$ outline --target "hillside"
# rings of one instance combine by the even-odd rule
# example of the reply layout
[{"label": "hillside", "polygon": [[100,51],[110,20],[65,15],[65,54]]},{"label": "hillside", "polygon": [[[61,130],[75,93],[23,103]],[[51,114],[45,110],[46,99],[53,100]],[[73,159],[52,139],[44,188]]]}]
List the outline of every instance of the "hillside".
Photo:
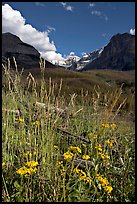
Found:
[{"label": "hillside", "polygon": [[[61,68],[56,69],[46,68],[44,74],[45,80],[48,88],[52,83],[52,85],[54,84],[55,93],[57,93],[62,79],[61,93],[65,98],[69,98],[69,96],[75,93],[77,96],[78,100],[82,102],[82,94],[87,94],[86,101],[87,99],[87,103],[90,103],[91,97],[94,89],[96,89],[100,91],[105,94],[114,92],[122,86],[123,91],[121,99],[121,101],[125,98],[127,97],[127,103],[129,108],[130,105],[128,104],[132,103],[133,108],[134,110],[134,99],[131,103],[131,97],[133,100],[134,96],[135,88],[135,74],[134,70],[132,71],[126,71],[104,70],[95,70],[84,72],[78,72],[69,70],[59,69]],[[41,76],[40,69],[34,69],[30,70],[26,70],[23,72],[22,79],[22,83],[25,87],[27,83],[26,79],[30,71],[35,79],[37,84],[37,88],[40,87],[41,81]]]},{"label": "hillside", "polygon": [[[39,67],[40,55],[40,53],[32,46],[28,44],[21,41],[19,37],[10,33],[3,33],[2,36],[2,61],[4,64],[7,63],[7,58],[11,59],[10,60],[11,65],[14,69],[15,65],[13,59],[13,57],[15,57],[18,67],[26,69],[37,68]],[[55,68],[56,66],[46,60],[46,66],[50,67]]]},{"label": "hillside", "polygon": [[84,71],[94,69],[111,69],[124,71],[131,70],[135,69],[135,36],[127,33],[122,33],[124,34],[118,34],[113,36],[110,41],[104,48],[99,57],[94,60],[87,63],[83,69]]}]

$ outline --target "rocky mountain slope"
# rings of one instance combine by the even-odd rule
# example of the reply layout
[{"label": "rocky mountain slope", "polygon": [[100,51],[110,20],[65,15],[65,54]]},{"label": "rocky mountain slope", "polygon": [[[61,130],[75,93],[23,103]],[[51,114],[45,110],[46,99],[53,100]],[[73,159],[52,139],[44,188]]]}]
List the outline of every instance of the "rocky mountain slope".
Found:
[{"label": "rocky mountain slope", "polygon": [[118,34],[113,36],[107,46],[105,46],[99,57],[93,60],[86,64],[84,68],[82,70],[84,71],[94,69],[112,69],[124,71],[128,70],[132,70],[135,69],[135,36],[127,33],[123,33],[125,34]]},{"label": "rocky mountain slope", "polygon": [[[3,33],[2,36],[2,63],[7,63],[7,58],[9,58],[11,63],[12,68],[13,67],[15,66],[14,64],[13,57],[15,57],[17,64],[18,67],[26,69],[33,68],[38,68],[39,66],[40,57],[40,53],[32,46],[21,41],[19,37],[10,33]],[[51,63],[47,61],[46,62],[46,67],[52,68],[57,67]]]}]

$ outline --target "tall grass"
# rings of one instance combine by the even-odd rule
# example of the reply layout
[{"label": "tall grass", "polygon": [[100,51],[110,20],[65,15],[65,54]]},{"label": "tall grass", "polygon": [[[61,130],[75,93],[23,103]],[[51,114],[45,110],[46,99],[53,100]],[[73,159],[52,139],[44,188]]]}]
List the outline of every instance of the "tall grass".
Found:
[{"label": "tall grass", "polygon": [[5,79],[3,84],[2,95],[2,201],[7,202],[76,202],[84,201],[91,202],[135,202],[135,169],[134,165],[135,159],[135,149],[134,122],[129,117],[129,113],[125,112],[123,113],[122,108],[126,107],[127,97],[120,101],[122,93],[122,86],[113,92],[102,93],[99,86],[94,87],[92,94],[88,97],[89,93],[81,90],[81,102],[76,93],[72,93],[66,97],[65,93],[61,92],[63,85],[62,79],[59,84],[53,83],[51,78],[49,78],[48,86],[44,76],[45,71],[44,62],[41,61],[39,70],[40,78],[39,85],[31,71],[27,77],[27,83],[24,87],[21,80],[23,71],[19,72],[17,67],[13,75],[9,64],[3,67]]}]

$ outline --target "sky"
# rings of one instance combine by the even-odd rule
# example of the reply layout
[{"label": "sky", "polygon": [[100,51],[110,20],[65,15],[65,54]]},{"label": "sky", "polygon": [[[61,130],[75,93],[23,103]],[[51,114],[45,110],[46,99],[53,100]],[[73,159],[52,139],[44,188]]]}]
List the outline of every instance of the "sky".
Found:
[{"label": "sky", "polygon": [[109,42],[112,36],[118,33],[124,33],[126,32],[135,35],[135,2],[2,2],[2,33],[9,32],[18,36],[24,42],[32,45],[38,50],[42,57],[53,63],[58,62],[62,65],[66,59],[71,56],[76,56],[78,60],[87,53],[91,52],[106,46]]}]

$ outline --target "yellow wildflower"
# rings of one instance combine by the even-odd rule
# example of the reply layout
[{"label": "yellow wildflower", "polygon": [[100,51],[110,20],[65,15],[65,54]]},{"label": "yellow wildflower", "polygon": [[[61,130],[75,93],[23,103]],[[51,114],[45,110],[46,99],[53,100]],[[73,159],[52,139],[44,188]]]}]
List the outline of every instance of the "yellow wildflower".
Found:
[{"label": "yellow wildflower", "polygon": [[28,168],[24,166],[22,167],[15,172],[18,174],[28,176],[33,173],[36,173],[37,169],[35,166],[35,168],[29,167],[31,168]]},{"label": "yellow wildflower", "polygon": [[102,149],[101,144],[97,144],[95,147],[95,149],[99,150],[97,151],[102,151]]},{"label": "yellow wildflower", "polygon": [[109,147],[113,147],[112,146],[115,141],[116,140],[111,140],[107,139],[109,140],[105,140],[105,142]]},{"label": "yellow wildflower", "polygon": [[22,175],[27,174],[27,169],[24,165],[23,167],[17,170],[16,173]]},{"label": "yellow wildflower", "polygon": [[41,123],[38,121],[34,121],[36,122],[32,122],[32,124],[37,126]]},{"label": "yellow wildflower", "polygon": [[113,123],[109,126],[113,129],[117,128],[116,127],[116,124]]},{"label": "yellow wildflower", "polygon": [[26,162],[26,166],[30,167],[34,167],[38,165],[38,162],[32,161],[28,161],[30,162]]},{"label": "yellow wildflower", "polygon": [[74,156],[74,154],[70,152],[67,152],[63,154],[65,160],[70,159]]},{"label": "yellow wildflower", "polygon": [[24,119],[20,118],[16,118],[15,121],[18,122],[24,122]]},{"label": "yellow wildflower", "polygon": [[86,178],[88,177],[80,175],[79,177],[81,180],[86,181]]},{"label": "yellow wildflower", "polygon": [[107,155],[109,154],[103,154],[99,152],[99,154],[103,160],[106,160],[111,158]]},{"label": "yellow wildflower", "polygon": [[81,149],[78,147],[70,146],[70,148],[73,152],[77,152],[81,153]]},{"label": "yellow wildflower", "polygon": [[105,159],[104,154],[100,154],[101,158],[104,159],[104,157]]},{"label": "yellow wildflower", "polygon": [[100,174],[96,174],[96,176],[98,180],[101,184],[101,185],[108,193],[112,193],[110,192],[114,189],[110,186],[109,187],[109,183],[107,179],[102,177]]},{"label": "yellow wildflower", "polygon": [[36,166],[34,169],[31,167],[27,169],[27,173],[29,174],[36,173],[37,169]]},{"label": "yellow wildflower", "polygon": [[90,133],[88,135],[91,139],[94,138],[92,139],[97,139],[97,134],[91,133]]},{"label": "yellow wildflower", "polygon": [[82,170],[80,170],[80,176],[85,176],[86,178],[86,173]]},{"label": "yellow wildflower", "polygon": [[110,159],[110,158],[106,153],[105,158],[106,159]]},{"label": "yellow wildflower", "polygon": [[103,180],[102,178],[101,185],[104,187],[106,185],[110,184],[109,183],[105,177]]},{"label": "yellow wildflower", "polygon": [[57,161],[56,163],[58,166],[63,164],[63,161]]},{"label": "yellow wildflower", "polygon": [[108,193],[112,193],[110,192],[114,189],[110,186],[105,186],[104,188]]},{"label": "yellow wildflower", "polygon": [[7,164],[5,162],[2,162],[2,167],[3,167]]},{"label": "yellow wildflower", "polygon": [[88,177],[86,177],[86,181],[87,183],[92,182],[92,181],[93,180]]},{"label": "yellow wildflower", "polygon": [[58,149],[58,146],[56,145],[53,146],[55,147],[53,148]]},{"label": "yellow wildflower", "polygon": [[98,181],[103,182],[103,179],[101,175],[97,176]]},{"label": "yellow wildflower", "polygon": [[92,181],[89,177],[85,176],[81,176],[81,174],[79,178],[84,181],[88,183]]},{"label": "yellow wildflower", "polygon": [[79,174],[81,170],[77,168],[74,168],[73,172]]},{"label": "yellow wildflower", "polygon": [[105,128],[109,128],[110,127],[108,123],[104,123],[100,125]]},{"label": "yellow wildflower", "polygon": [[77,168],[74,168],[73,172],[79,175],[80,180],[82,180],[88,183],[92,181],[89,177],[88,178],[85,171],[84,173],[84,171]]},{"label": "yellow wildflower", "polygon": [[90,160],[90,156],[88,155],[82,155],[82,159],[88,160],[89,158]]},{"label": "yellow wildflower", "polygon": [[86,144],[83,143],[82,146],[85,147],[86,147]]}]

